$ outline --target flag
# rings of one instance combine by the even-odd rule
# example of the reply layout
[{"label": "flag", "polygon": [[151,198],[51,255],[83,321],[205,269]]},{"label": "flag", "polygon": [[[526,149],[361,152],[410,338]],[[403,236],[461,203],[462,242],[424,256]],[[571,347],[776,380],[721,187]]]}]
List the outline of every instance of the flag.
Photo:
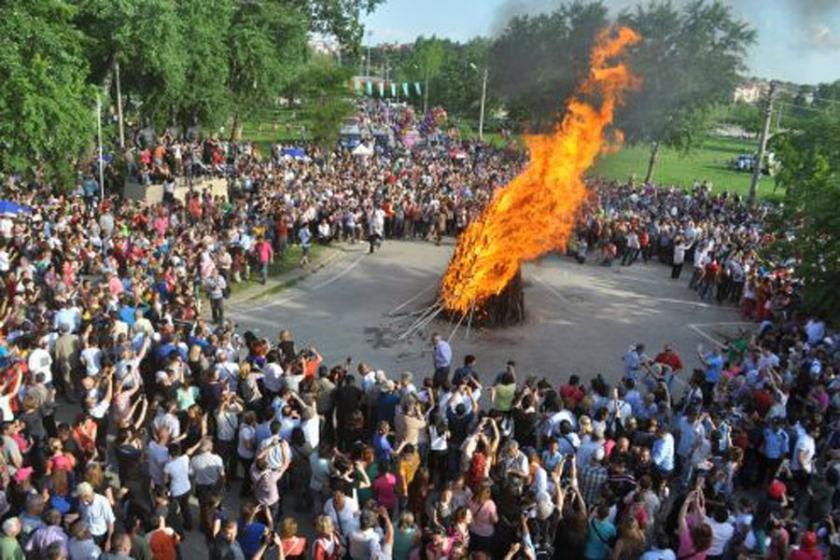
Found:
[{"label": "flag", "polygon": [[396,83],[392,82],[390,83],[391,97],[397,98],[397,90]]},{"label": "flag", "polygon": [[405,82],[402,83],[403,97],[408,98],[410,94],[409,93],[409,83]]},{"label": "flag", "polygon": [[416,94],[418,96],[422,95],[421,85],[420,82],[416,82],[414,83]]},{"label": "flag", "polygon": [[362,84],[360,79],[355,79],[354,82],[355,88],[355,92],[358,96],[362,94]]},{"label": "flag", "polygon": [[372,85],[373,87],[372,81],[368,80],[366,82],[366,91],[367,95],[372,96],[373,94],[373,90]]},{"label": "flag", "polygon": [[379,95],[380,97],[384,97],[385,95],[385,86],[384,81],[380,81],[379,84]]}]

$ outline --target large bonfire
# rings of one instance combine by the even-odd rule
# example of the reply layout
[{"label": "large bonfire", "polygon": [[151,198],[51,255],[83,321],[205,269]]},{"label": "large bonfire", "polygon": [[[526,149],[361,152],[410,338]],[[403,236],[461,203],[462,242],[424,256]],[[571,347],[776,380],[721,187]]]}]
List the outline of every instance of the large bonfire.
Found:
[{"label": "large bonfire", "polygon": [[504,188],[498,190],[480,217],[471,224],[459,239],[454,256],[443,279],[441,291],[444,309],[450,314],[462,317],[475,312],[477,321],[506,324],[521,321],[524,316],[520,269],[524,262],[533,260],[550,251],[565,249],[587,195],[584,174],[593,164],[606,143],[606,127],[612,123],[615,108],[625,91],[637,85],[638,81],[623,63],[612,61],[629,46],[641,39],[632,29],[621,27],[614,31],[606,30],[600,34],[592,51],[589,75],[576,94],[568,103],[565,115],[550,134],[525,137],[531,160],[526,168]]}]

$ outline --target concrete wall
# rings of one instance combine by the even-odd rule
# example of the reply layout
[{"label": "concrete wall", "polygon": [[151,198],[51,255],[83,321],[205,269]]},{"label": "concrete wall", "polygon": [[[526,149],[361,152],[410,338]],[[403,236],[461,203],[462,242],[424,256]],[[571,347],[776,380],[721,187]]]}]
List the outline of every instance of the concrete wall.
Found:
[{"label": "concrete wall", "polygon": [[[162,184],[144,185],[127,181],[123,194],[127,199],[138,201],[144,204],[153,205],[162,202],[164,189]],[[221,178],[206,178],[202,179],[194,179],[192,183],[192,190],[198,193],[202,193],[209,188],[212,196],[227,199],[228,192],[227,185],[227,179]],[[177,179],[174,194],[176,199],[183,202],[191,188],[184,178]]]}]

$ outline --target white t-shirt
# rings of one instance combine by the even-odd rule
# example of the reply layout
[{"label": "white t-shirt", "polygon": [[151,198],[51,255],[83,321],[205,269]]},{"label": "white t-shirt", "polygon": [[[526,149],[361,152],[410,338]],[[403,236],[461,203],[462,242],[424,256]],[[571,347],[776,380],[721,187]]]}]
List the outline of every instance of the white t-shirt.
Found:
[{"label": "white t-shirt", "polygon": [[734,534],[734,525],[728,521],[721,523],[716,522],[713,518],[707,517],[706,521],[710,526],[712,530],[712,541],[708,550],[706,551],[708,556],[717,556],[722,555],[727,544]]},{"label": "white t-shirt", "polygon": [[96,347],[89,347],[81,350],[81,357],[85,365],[87,375],[93,377],[98,375],[101,368],[102,351]]},{"label": "white t-shirt", "polygon": [[164,468],[164,473],[169,476],[169,487],[171,496],[178,497],[188,493],[191,487],[189,476],[189,458],[186,454],[182,454],[177,458],[167,463]]},{"label": "white t-shirt", "polygon": [[52,380],[51,367],[52,363],[52,359],[48,351],[42,348],[36,348],[30,353],[28,361],[28,368],[33,374],[42,373],[44,376],[44,383],[50,383]]},{"label": "white t-shirt", "polygon": [[448,448],[448,441],[446,436],[446,432],[438,432],[437,426],[434,424],[429,425],[430,441],[430,449],[434,451],[446,451]]},{"label": "white t-shirt", "polygon": [[344,506],[341,510],[336,511],[332,497],[327,501],[324,508],[325,514],[331,518],[334,526],[341,533],[343,541],[346,543],[349,535],[358,530],[359,526],[358,515],[359,511],[359,507],[356,499],[350,496],[345,496],[344,502]]},{"label": "white t-shirt", "polygon": [[267,364],[263,369],[264,374],[263,379],[263,384],[266,389],[273,393],[279,393],[283,387],[283,369],[277,364],[272,362]]},{"label": "white t-shirt", "polygon": [[[793,453],[792,470],[802,470],[808,473],[813,472],[813,462],[815,454],[815,442],[812,436],[804,432],[798,439]],[[800,461],[800,457],[804,452],[804,462]]]}]

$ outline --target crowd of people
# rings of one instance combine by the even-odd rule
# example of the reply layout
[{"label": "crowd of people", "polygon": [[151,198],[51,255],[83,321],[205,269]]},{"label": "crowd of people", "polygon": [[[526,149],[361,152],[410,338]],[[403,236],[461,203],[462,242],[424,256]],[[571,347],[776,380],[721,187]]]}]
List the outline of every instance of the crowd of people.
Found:
[{"label": "crowd of people", "polygon": [[[111,197],[101,201],[85,179],[73,195],[57,195],[37,186],[5,188],[6,195],[32,211],[0,218],[0,275],[3,281],[0,336],[0,452],[0,558],[173,560],[183,558],[184,540],[202,538],[211,559],[312,558],[316,560],[538,558],[681,560],[756,558],[803,560],[840,556],[836,490],[840,477],[837,430],[840,384],[836,375],[838,342],[820,317],[806,317],[798,311],[795,277],[788,268],[760,261],[763,215],[700,184],[691,191],[593,182],[594,197],[570,251],[583,263],[593,254],[601,265],[632,266],[639,259],[665,261],[678,281],[686,260],[694,265],[690,286],[704,299],[736,302],[759,327],[690,357],[667,345],[652,358],[636,343],[615,364],[624,371],[618,383],[572,377],[562,384],[522,374],[513,362],[486,365],[476,356],[455,357],[449,343],[435,335],[429,372],[386,372],[376,367],[376,355],[336,361],[340,348],[299,348],[288,329],[269,340],[238,329],[223,316],[230,285],[257,274],[265,282],[271,261],[292,243],[369,241],[372,251],[384,237],[437,240],[458,233],[524,162],[515,152],[430,134],[426,142],[361,158],[342,151],[309,150],[305,158],[288,157],[279,149],[263,157],[252,147],[207,140],[204,149],[175,150],[179,142],[164,140],[139,159],[131,173],[181,173],[183,164],[208,166],[232,181],[226,200],[200,193],[148,207]],[[364,106],[367,118],[387,123],[382,105]]]}]

